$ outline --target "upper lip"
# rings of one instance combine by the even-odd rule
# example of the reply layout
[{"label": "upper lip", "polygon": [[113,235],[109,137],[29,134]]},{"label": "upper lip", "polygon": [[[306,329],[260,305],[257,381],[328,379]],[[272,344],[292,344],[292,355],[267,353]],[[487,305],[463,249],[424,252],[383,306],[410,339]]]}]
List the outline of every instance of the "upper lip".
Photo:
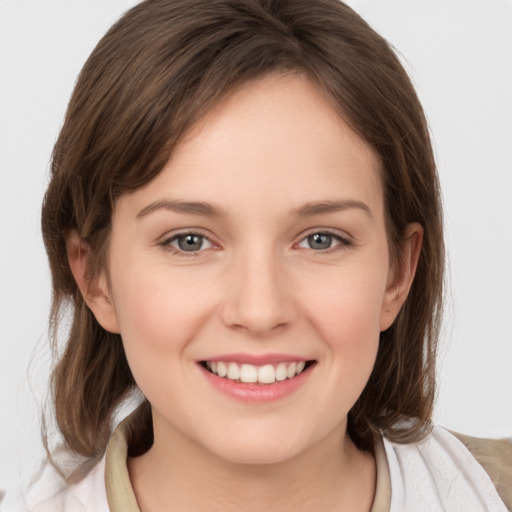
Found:
[{"label": "upper lip", "polygon": [[268,364],[278,364],[284,362],[298,362],[312,360],[304,357],[288,354],[254,354],[234,353],[232,354],[225,354],[217,355],[203,359],[200,361],[229,362],[234,362],[240,364],[250,364],[256,366],[262,366]]}]

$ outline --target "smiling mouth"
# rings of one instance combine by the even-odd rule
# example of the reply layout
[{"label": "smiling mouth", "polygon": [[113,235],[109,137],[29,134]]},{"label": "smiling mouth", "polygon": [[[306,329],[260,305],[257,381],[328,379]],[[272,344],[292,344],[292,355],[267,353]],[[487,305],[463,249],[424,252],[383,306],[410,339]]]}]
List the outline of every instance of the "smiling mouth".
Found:
[{"label": "smiling mouth", "polygon": [[267,364],[260,366],[249,364],[239,364],[234,362],[214,361],[201,361],[201,366],[208,372],[223,378],[239,383],[245,383],[262,384],[266,385],[291,379],[299,375],[310,367],[315,363],[314,359],[309,361],[285,362],[274,364]]}]

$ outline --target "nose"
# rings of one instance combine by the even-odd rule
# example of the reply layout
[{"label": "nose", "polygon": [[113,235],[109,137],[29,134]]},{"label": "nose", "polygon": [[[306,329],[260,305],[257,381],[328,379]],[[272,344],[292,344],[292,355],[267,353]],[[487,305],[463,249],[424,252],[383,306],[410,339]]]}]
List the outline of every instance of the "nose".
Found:
[{"label": "nose", "polygon": [[269,250],[265,251],[258,250],[241,256],[234,261],[229,270],[229,275],[225,282],[227,290],[222,310],[222,318],[224,323],[231,328],[244,331],[256,337],[264,337],[285,329],[296,317],[295,309],[292,298],[292,289],[286,277],[286,270],[278,255]]}]

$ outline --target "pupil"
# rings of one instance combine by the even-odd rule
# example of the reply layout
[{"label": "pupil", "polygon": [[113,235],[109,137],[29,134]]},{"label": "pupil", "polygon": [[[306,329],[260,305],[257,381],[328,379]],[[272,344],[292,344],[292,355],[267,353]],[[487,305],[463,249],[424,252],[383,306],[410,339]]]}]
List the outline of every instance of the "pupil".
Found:
[{"label": "pupil", "polygon": [[332,236],[328,234],[322,233],[317,233],[308,237],[308,242],[311,248],[316,249],[328,249],[331,245],[332,240]]},{"label": "pupil", "polygon": [[178,244],[181,250],[192,252],[200,249],[202,245],[202,237],[198,235],[189,234],[178,238]]}]

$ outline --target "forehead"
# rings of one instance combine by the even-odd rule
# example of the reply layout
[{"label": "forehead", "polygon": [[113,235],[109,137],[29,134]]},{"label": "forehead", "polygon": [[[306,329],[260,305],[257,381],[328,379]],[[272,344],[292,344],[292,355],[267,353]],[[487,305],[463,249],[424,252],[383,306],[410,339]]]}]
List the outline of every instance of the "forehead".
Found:
[{"label": "forehead", "polygon": [[382,210],[382,190],[378,158],[372,148],[353,132],[320,91],[305,77],[297,75],[270,75],[244,84],[228,95],[191,128],[174,150],[163,171],[154,179],[130,197],[140,206],[145,202],[169,195],[179,199],[201,199],[205,197],[229,208],[251,208],[271,212],[274,207],[292,209],[309,201],[355,199],[370,203],[378,210]]}]

